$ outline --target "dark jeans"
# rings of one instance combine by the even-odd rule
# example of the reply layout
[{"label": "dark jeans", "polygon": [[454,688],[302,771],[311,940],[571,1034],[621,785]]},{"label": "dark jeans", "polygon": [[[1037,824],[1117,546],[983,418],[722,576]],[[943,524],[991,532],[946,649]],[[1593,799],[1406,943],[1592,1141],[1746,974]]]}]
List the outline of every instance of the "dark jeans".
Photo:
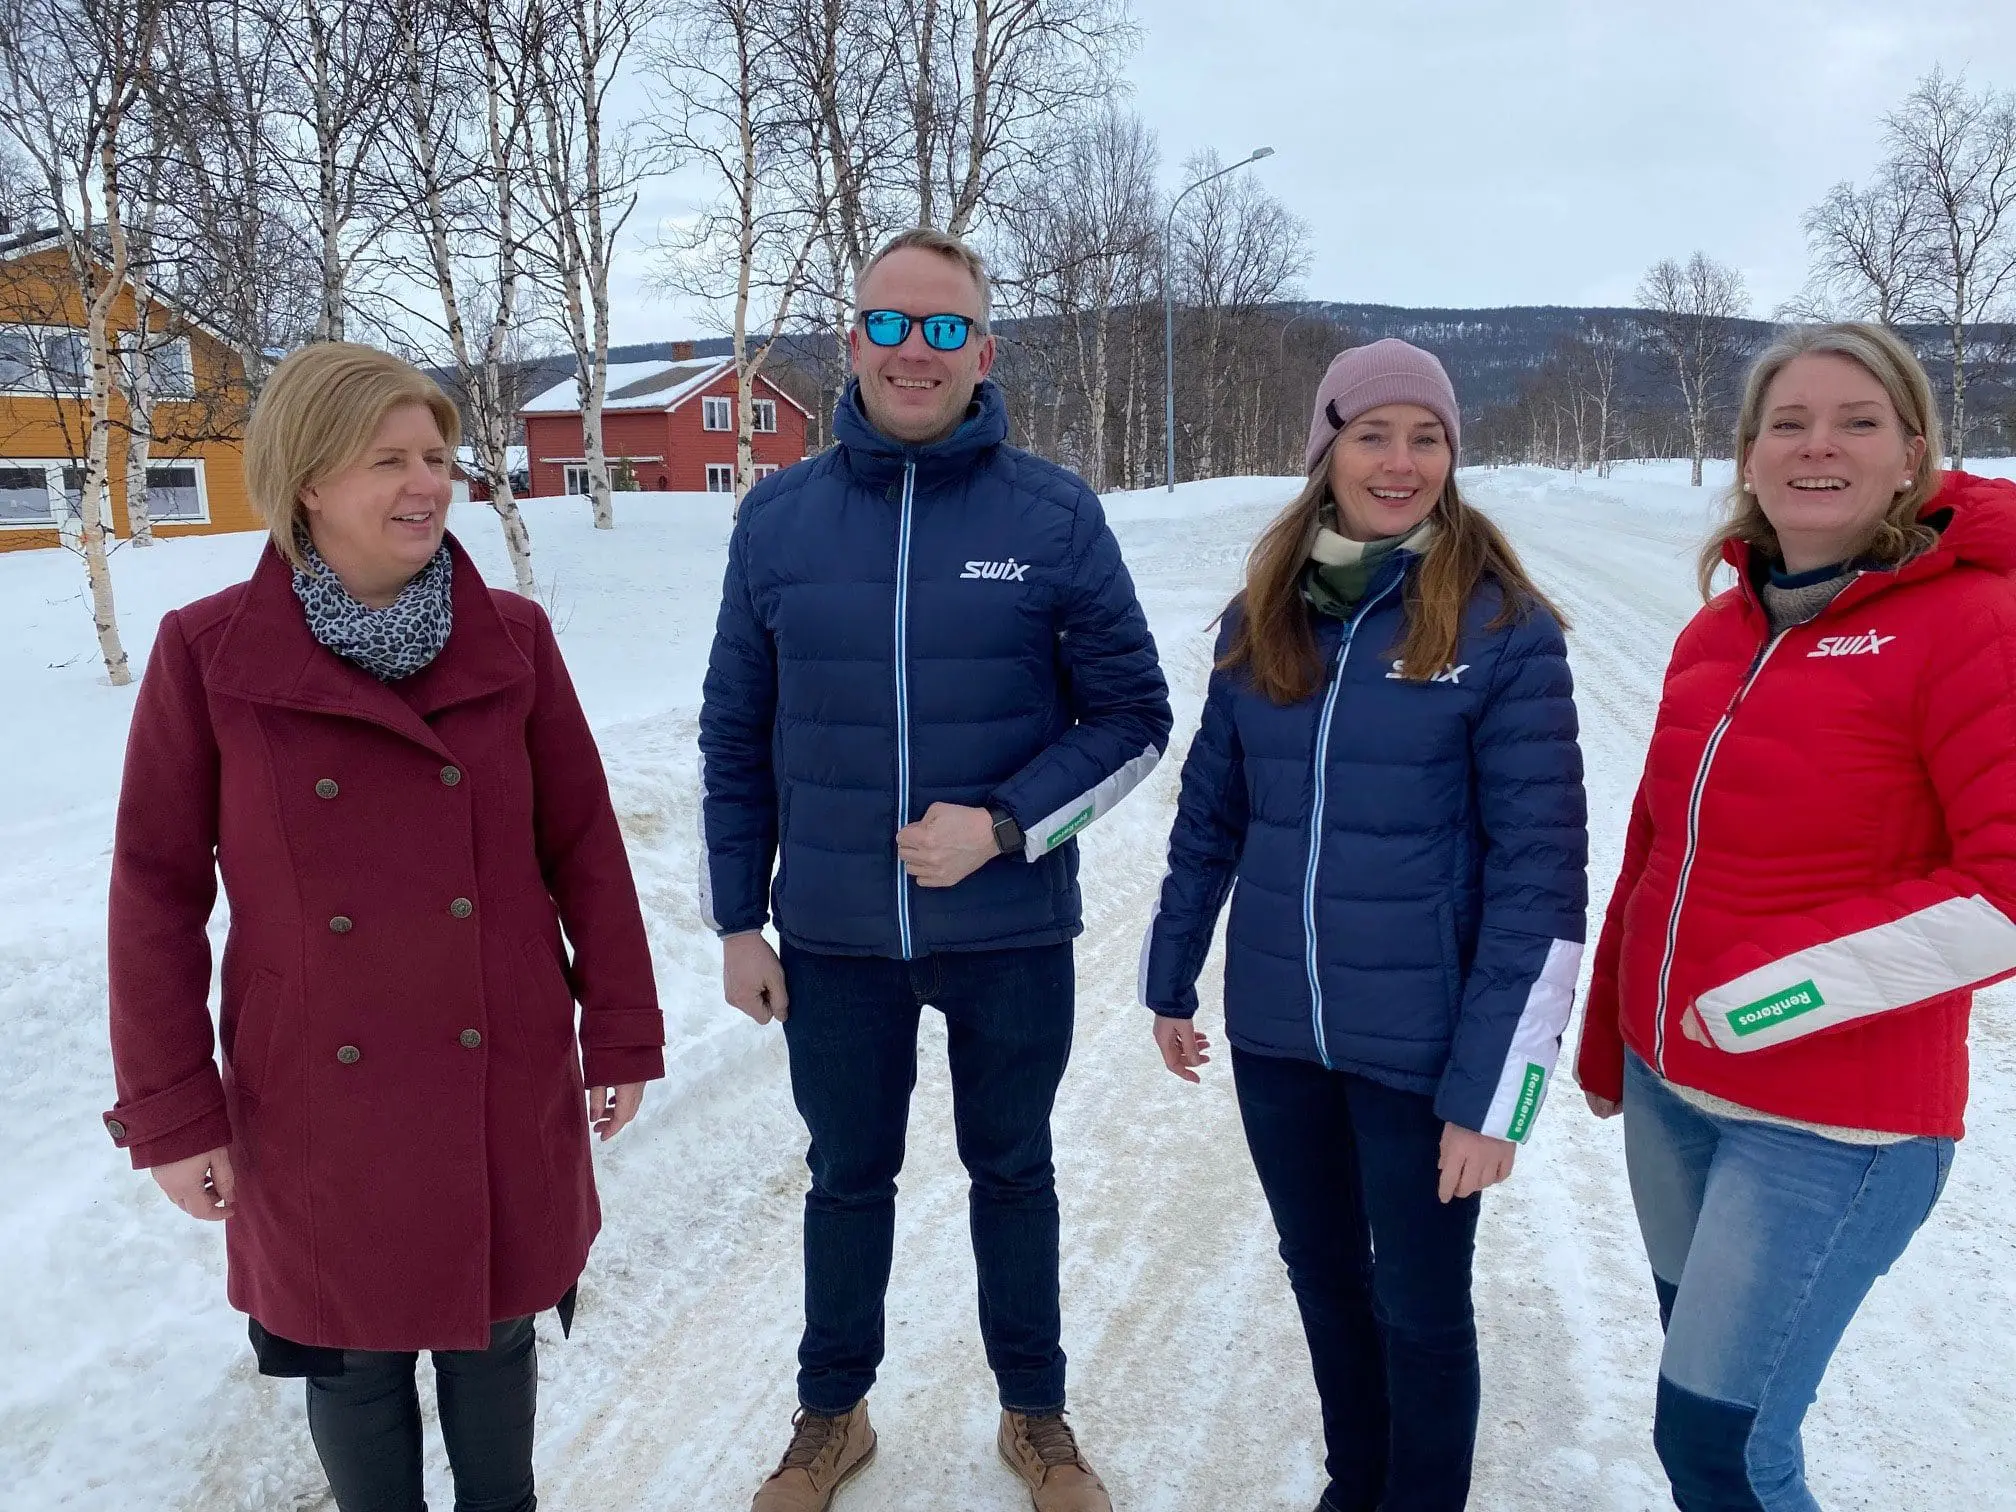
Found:
[{"label": "dark jeans", "polygon": [[[487,1350],[434,1352],[440,1424],[453,1474],[456,1512],[534,1512],[532,1456],[537,1389],[536,1335],[531,1317],[495,1323]],[[416,1353],[346,1351],[342,1374],[307,1379],[307,1408],[310,1431],[340,1512],[424,1512],[421,1421],[415,1383]]]},{"label": "dark jeans", "polygon": [[811,1135],[804,1235],[805,1317],[798,1386],[801,1405],[818,1412],[845,1412],[867,1394],[884,1352],[884,1302],[892,1261],[897,1176],[902,1168],[921,1008],[928,1003],[946,1017],[957,1149],[970,1177],[969,1216],[978,1277],[980,1329],[1004,1408],[1025,1412],[1053,1411],[1065,1403],[1065,1359],[1059,1340],[1058,1223],[1049,1118],[1071,1047],[1074,976],[1071,944],[985,952],[946,952],[908,961],[811,953],[785,944],[782,955],[790,1001],[785,1028],[795,1101]]},{"label": "dark jeans", "polygon": [[1429,1099],[1307,1061],[1256,1055],[1232,1048],[1236,1089],[1249,1147],[1274,1220],[1305,1330],[1322,1408],[1330,1482],[1323,1506],[1342,1512],[1461,1512],[1467,1501],[1480,1400],[1478,1350],[1471,1300],[1471,1261],[1481,1198],[1439,1203],[1437,1166],[1442,1128]]}]

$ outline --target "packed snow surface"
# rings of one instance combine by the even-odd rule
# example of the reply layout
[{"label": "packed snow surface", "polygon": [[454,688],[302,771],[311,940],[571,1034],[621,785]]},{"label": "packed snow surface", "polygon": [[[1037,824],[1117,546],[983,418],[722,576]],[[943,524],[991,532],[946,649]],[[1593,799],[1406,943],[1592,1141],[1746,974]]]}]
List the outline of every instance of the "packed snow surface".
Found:
[{"label": "packed snow surface", "polygon": [[[804,1133],[790,1101],[782,1040],[720,1002],[717,948],[696,915],[695,720],[729,523],[725,499],[704,495],[619,495],[617,531],[595,533],[583,500],[528,504],[541,590],[601,742],[650,924],[670,1043],[670,1070],[634,1127],[596,1155],[608,1221],[586,1276],[573,1340],[542,1318],[541,1496],[553,1508],[739,1509],[783,1448],[793,1403]],[[0,824],[0,1135],[14,1152],[0,1243],[0,1507],[192,1512],[329,1507],[303,1422],[298,1383],[260,1379],[224,1293],[222,1234],[177,1214],[107,1141],[98,1117],[113,1097],[104,1026],[103,917],[112,822],[133,691],[105,685],[73,556],[46,550],[0,556],[0,754],[17,779]],[[1087,906],[1075,1054],[1054,1122],[1064,1225],[1064,1314],[1075,1424],[1123,1512],[1306,1512],[1321,1488],[1316,1405],[1289,1291],[1243,1143],[1223,1058],[1192,1088],[1162,1071],[1133,990],[1138,941],[1156,891],[1180,764],[1206,681],[1213,617],[1235,585],[1245,548],[1295,484],[1237,478],[1107,500],[1173,684],[1179,747],[1140,791],[1084,837]],[[1495,1511],[1667,1507],[1649,1431],[1659,1330],[1613,1123],[1598,1124],[1567,1086],[1551,1102],[1510,1183],[1487,1197],[1476,1278],[1486,1389],[1473,1507]],[[2016,992],[1979,1003],[1970,1130],[1938,1210],[1855,1322],[1808,1422],[1810,1474],[1829,1509],[2016,1506],[2016,1421],[2006,1408],[2016,1334]],[[1569,616],[1590,787],[1595,910],[1607,899],[1669,647],[1694,606],[1691,560],[1717,496],[1686,487],[1685,464],[1623,464],[1609,480],[1525,468],[1465,475]],[[927,1014],[889,1310],[889,1355],[872,1403],[882,1442],[878,1464],[840,1496],[839,1512],[1011,1512],[1028,1500],[993,1454],[995,1403],[977,1335],[962,1175],[953,1152],[941,1024]],[[164,611],[245,576],[262,541],[235,535],[117,553],[120,618],[137,668]],[[495,520],[482,505],[459,505],[455,524],[493,583],[511,582]],[[452,1505],[439,1443],[430,1442],[430,1503]],[[1215,1033],[1220,966],[1205,971],[1205,1019]]]}]

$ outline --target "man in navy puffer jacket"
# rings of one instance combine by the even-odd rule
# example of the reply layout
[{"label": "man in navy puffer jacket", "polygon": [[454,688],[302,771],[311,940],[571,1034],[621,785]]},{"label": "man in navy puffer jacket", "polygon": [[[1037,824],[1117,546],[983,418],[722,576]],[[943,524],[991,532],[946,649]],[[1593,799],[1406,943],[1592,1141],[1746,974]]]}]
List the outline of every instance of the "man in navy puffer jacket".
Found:
[{"label": "man in navy puffer jacket", "polygon": [[[1081,930],[1075,835],[1139,784],[1165,750],[1172,719],[1151,636],[1097,498],[1078,477],[1007,445],[1005,402],[990,382],[984,268],[956,239],[920,231],[897,238],[863,272],[851,345],[857,379],[837,408],[834,449],[761,483],[745,499],[733,536],[701,715],[705,912],[723,940],[726,998],[758,1021],[784,1020],[795,1098],[811,1134],[798,1418],[789,1451],[755,1498],[755,1512],[816,1512],[874,1450],[864,1400],[880,1360],[899,1171],[922,1005],[945,1013],[959,1150],[969,1172],[982,1332],[1004,1410],[998,1448],[1045,1512],[1103,1512],[1109,1503],[1063,1419],[1065,1358],[1059,1345],[1058,1234],[1048,1115],[1067,1059],[1072,1023],[1072,940]],[[781,961],[761,934],[774,911]]]}]

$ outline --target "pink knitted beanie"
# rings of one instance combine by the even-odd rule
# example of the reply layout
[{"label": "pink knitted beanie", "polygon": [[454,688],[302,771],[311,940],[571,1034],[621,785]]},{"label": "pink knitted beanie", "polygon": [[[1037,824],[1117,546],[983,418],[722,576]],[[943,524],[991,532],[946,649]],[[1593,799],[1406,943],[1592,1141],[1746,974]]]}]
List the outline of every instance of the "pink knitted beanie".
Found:
[{"label": "pink knitted beanie", "polygon": [[1430,410],[1443,422],[1453,458],[1460,447],[1460,414],[1452,385],[1440,361],[1432,354],[1398,339],[1388,338],[1340,353],[1330,365],[1317,392],[1307,445],[1306,467],[1313,471],[1337,433],[1361,414],[1389,403],[1412,403]]}]

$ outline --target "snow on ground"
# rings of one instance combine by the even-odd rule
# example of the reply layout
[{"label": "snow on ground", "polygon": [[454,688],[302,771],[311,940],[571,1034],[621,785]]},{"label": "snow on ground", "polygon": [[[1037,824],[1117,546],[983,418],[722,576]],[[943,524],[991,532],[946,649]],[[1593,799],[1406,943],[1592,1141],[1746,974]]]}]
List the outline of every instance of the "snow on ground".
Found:
[{"label": "snow on ground", "polygon": [[[803,1134],[789,1099],[781,1038],[720,1004],[716,949],[695,915],[695,713],[729,519],[718,497],[622,495],[617,533],[595,533],[579,500],[528,505],[544,596],[602,744],[652,929],[673,1068],[634,1128],[597,1156],[609,1222],[589,1268],[573,1340],[542,1319],[541,1499],[552,1508],[738,1509],[781,1449],[793,1398]],[[110,829],[132,692],[102,685],[73,558],[45,552],[0,556],[0,758],[18,778],[0,832],[0,1127],[15,1153],[0,1263],[11,1304],[0,1318],[0,1507],[228,1512],[327,1507],[293,1383],[258,1378],[223,1292],[221,1235],[175,1214],[105,1141],[97,1115],[112,1098],[103,1031],[102,918]],[[1195,1089],[1163,1073],[1132,992],[1137,944],[1158,880],[1181,750],[1126,805],[1084,837],[1088,903],[1076,1054],[1056,1111],[1074,1419],[1124,1512],[1306,1512],[1321,1486],[1315,1405],[1298,1328],[1221,1061]],[[1487,1389],[1475,1508],[1646,1510],[1667,1504],[1648,1436],[1658,1332],[1613,1124],[1596,1124],[1571,1091],[1554,1099],[1512,1182],[1487,1201],[1476,1280]],[[1829,1509],[2008,1508],[2016,1478],[2016,1431],[2003,1404],[2016,1336],[2016,1034],[2007,990],[1985,996],[1977,1017],[1973,1129],[1930,1224],[1856,1322],[1809,1422],[1809,1459]],[[1691,559],[1715,502],[1674,463],[1623,464],[1609,481],[1516,467],[1465,476],[1571,616],[1594,824],[1594,902],[1606,899],[1668,649],[1693,606]],[[961,1174],[952,1151],[942,1027],[928,1014],[889,1310],[890,1354],[874,1399],[883,1452],[840,1501],[841,1512],[1005,1512],[1028,1504],[992,1451],[994,1403],[977,1336]],[[1108,503],[1164,654],[1186,743],[1207,674],[1211,620],[1235,583],[1246,547],[1295,481],[1239,479],[1113,497]],[[245,575],[260,540],[244,536],[173,542],[115,559],[122,618],[137,665],[164,610]],[[496,527],[479,505],[456,520],[489,579],[510,581]],[[431,1446],[430,1498],[450,1505],[444,1461]],[[1216,1018],[1217,961],[1206,970],[1206,1019]]]}]

